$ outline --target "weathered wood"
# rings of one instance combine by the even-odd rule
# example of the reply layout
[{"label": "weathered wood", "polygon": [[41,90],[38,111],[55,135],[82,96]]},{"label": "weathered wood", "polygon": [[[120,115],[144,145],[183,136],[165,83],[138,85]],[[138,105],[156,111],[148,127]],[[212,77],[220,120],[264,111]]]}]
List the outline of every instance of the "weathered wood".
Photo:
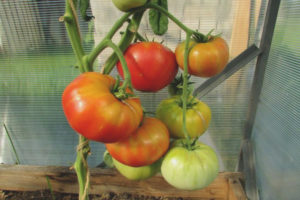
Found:
[{"label": "weathered wood", "polygon": [[[201,190],[191,191],[178,190],[166,183],[160,174],[144,181],[132,181],[128,180],[119,174],[116,170],[111,169],[91,168],[91,184],[90,193],[93,194],[108,192],[122,193],[127,192],[134,194],[140,194],[152,196],[181,197],[191,199],[225,199],[229,196],[228,191],[228,181],[230,178],[234,179],[243,177],[240,173],[226,172],[221,172],[214,182],[207,187]],[[45,166],[8,165],[0,165],[0,190],[32,191],[48,189],[47,178],[49,178],[53,191],[67,193],[78,193],[78,189],[77,180],[75,172],[67,167]]]},{"label": "weathered wood", "polygon": [[228,180],[228,200],[246,200],[248,199],[246,195],[239,179],[237,178],[230,177]]}]

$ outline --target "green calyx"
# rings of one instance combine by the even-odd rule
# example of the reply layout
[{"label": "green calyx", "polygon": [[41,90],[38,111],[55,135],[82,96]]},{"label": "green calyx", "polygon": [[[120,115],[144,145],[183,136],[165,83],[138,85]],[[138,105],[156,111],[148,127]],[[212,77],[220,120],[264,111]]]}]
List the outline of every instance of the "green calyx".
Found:
[{"label": "green calyx", "polygon": [[198,43],[206,43],[218,37],[220,37],[221,34],[213,35],[212,36],[212,32],[215,30],[213,28],[210,32],[205,35],[197,31],[194,31],[192,37],[192,39]]},{"label": "green calyx", "polygon": [[[176,77],[170,84],[168,87],[168,91],[171,96],[180,95],[184,94],[183,93],[183,76],[181,73],[181,75]],[[188,87],[187,90],[188,88],[188,93],[191,94],[193,90],[193,86],[194,82],[191,82],[190,79],[191,75],[189,75],[188,78],[188,84],[187,82]]]},{"label": "green calyx", "polygon": [[131,93],[129,93],[127,92],[125,87],[121,83],[120,78],[118,75],[117,78],[116,82],[113,87],[111,91],[117,99],[122,100],[129,99],[127,98],[135,97],[135,95]]},{"label": "green calyx", "polygon": [[195,137],[197,138],[191,138],[190,140],[186,139],[182,139],[174,140],[171,145],[171,148],[178,147],[182,147],[189,150],[189,151],[193,151],[199,148],[199,143],[198,141],[199,137]]},{"label": "green calyx", "polygon": [[[190,109],[192,109],[196,104],[197,106],[198,102],[195,97],[190,95],[188,99],[187,100],[187,107],[186,105],[187,110]],[[179,97],[178,98],[176,101],[176,103],[177,103],[179,107],[183,108],[183,99]]]}]

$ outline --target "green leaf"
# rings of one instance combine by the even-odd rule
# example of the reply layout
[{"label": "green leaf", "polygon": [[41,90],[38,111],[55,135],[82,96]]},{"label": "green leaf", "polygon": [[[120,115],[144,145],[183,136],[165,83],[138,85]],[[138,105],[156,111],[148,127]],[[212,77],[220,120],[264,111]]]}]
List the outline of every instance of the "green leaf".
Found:
[{"label": "green leaf", "polygon": [[90,5],[90,0],[80,0],[80,4],[79,4],[81,16],[84,21],[90,21],[93,17],[94,16],[89,16],[87,15],[87,11]]},{"label": "green leaf", "polygon": [[[150,25],[153,31],[156,35],[162,35],[166,33],[168,29],[168,17],[162,13],[154,9],[150,9],[149,14],[149,19]],[[152,2],[162,7],[167,10],[168,10],[168,1],[166,0],[153,0]]]}]

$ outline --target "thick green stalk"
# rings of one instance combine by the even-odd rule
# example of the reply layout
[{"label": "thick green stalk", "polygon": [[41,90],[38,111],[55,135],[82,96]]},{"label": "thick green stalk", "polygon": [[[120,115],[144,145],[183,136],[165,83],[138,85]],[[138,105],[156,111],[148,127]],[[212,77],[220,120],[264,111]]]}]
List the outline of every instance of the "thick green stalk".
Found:
[{"label": "thick green stalk", "polygon": [[189,44],[191,36],[191,33],[186,33],[186,37],[184,53],[184,63],[183,82],[183,93],[181,97],[182,98],[183,106],[183,130],[185,137],[187,141],[188,149],[191,150],[191,144],[190,137],[187,130],[186,123],[187,102],[187,101],[189,97],[188,90],[188,60],[189,48]]},{"label": "thick green stalk", "polygon": [[65,22],[66,29],[73,49],[76,56],[77,61],[79,66],[80,71],[83,72],[85,71],[86,66],[84,66],[83,57],[85,53],[84,52],[82,45],[81,37],[80,35],[78,22],[78,18],[77,18],[75,6],[72,0],[66,0],[65,13],[61,20]]},{"label": "thick green stalk", "polygon": [[[73,0],[66,0],[66,4],[65,13],[62,19],[64,21],[72,47],[76,56],[77,61],[79,65],[79,68],[82,73],[88,71],[92,71],[92,66],[90,66],[85,55],[82,45],[79,26],[75,6]],[[87,163],[87,159],[90,149],[88,141],[86,138],[80,135],[79,138],[79,142],[77,150],[77,155],[76,160],[74,164],[74,168],[76,172],[79,186],[79,200],[89,200],[88,194],[89,178],[89,171]]]},{"label": "thick green stalk", "polygon": [[89,172],[87,162],[87,157],[90,151],[90,149],[88,141],[84,136],[80,135],[79,136],[79,144],[77,148],[77,155],[76,160],[74,164],[74,168],[76,172],[79,186],[79,200],[87,200],[89,199],[88,194],[89,180]]}]

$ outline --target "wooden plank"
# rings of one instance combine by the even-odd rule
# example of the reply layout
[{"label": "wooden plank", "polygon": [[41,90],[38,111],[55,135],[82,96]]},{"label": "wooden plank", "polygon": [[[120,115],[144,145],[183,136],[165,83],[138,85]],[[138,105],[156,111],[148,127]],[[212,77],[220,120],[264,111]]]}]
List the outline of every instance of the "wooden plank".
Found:
[{"label": "wooden plank", "polygon": [[[176,189],[165,182],[161,175],[157,175],[145,181],[131,181],[122,176],[114,169],[91,168],[91,182],[90,194],[98,194],[106,192],[122,193],[127,192],[134,194],[142,194],[146,196],[180,197],[190,199],[227,199],[228,195],[228,179],[241,177],[241,173],[225,172],[220,173],[214,182],[207,187],[201,190],[190,191],[180,190]],[[48,189],[47,181],[46,177],[49,177],[53,191],[65,193],[78,193],[78,189],[77,180],[75,172],[67,167],[45,166],[10,165],[1,164],[0,167],[0,190],[32,191]]]},{"label": "wooden plank", "polygon": [[236,9],[235,10],[235,14],[231,38],[230,49],[230,57],[232,58],[237,56],[238,55],[248,47],[249,31],[250,20],[250,16],[251,0],[245,0],[241,1],[237,1]]},{"label": "wooden plank", "polygon": [[239,179],[237,178],[232,178],[232,177],[228,179],[228,200],[246,200],[248,199],[243,188]]}]

